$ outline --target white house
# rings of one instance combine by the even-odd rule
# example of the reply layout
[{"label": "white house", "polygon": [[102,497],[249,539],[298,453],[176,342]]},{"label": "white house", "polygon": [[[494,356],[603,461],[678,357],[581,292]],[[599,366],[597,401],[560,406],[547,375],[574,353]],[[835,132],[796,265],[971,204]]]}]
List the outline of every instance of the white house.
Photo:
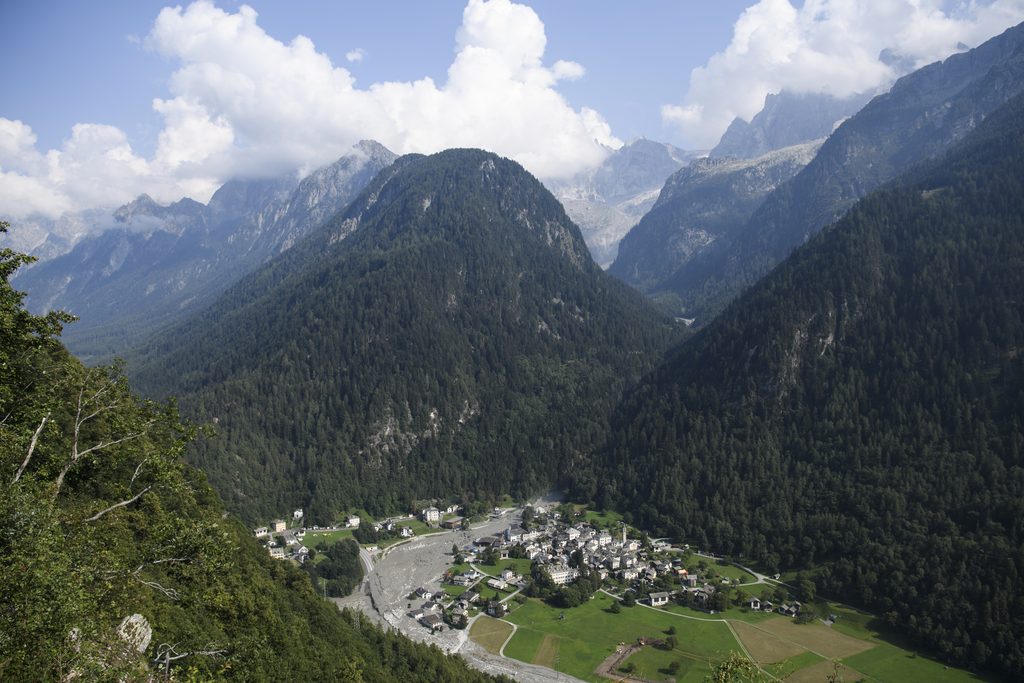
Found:
[{"label": "white house", "polygon": [[293,512],[293,520],[298,520],[302,518],[304,513],[303,514],[303,509],[298,509]]},{"label": "white house", "polygon": [[346,517],[345,524],[346,528],[355,528],[360,526],[360,519],[358,515],[350,515]]},{"label": "white house", "polygon": [[579,573],[576,569],[561,564],[557,564],[552,566],[547,570],[555,584],[564,585],[572,582],[577,578]]},{"label": "white house", "polygon": [[663,606],[668,604],[670,594],[667,592],[658,592],[650,594],[651,607]]},{"label": "white house", "polygon": [[441,518],[441,514],[439,510],[432,506],[423,510],[423,518],[426,523],[434,523],[439,522]]}]

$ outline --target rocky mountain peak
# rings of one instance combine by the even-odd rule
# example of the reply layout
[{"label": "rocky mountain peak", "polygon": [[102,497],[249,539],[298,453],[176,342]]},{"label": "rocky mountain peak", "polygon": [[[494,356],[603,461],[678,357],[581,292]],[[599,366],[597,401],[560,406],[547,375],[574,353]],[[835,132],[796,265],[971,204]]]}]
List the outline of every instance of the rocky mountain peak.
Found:
[{"label": "rocky mountain peak", "polygon": [[740,158],[757,158],[770,152],[826,137],[833,131],[837,123],[859,111],[870,99],[873,93],[856,94],[846,98],[838,98],[826,93],[813,93],[799,94],[784,90],[779,93],[766,95],[764,107],[749,123],[738,117],[730,125],[718,144],[709,155],[714,158],[730,156]]}]

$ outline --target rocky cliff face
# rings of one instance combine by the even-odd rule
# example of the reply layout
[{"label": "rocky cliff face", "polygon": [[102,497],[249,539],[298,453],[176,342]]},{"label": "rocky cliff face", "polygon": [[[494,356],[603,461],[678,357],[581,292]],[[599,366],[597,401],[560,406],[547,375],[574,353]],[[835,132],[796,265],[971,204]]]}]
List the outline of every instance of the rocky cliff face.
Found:
[{"label": "rocky cliff face", "polygon": [[767,194],[801,170],[813,158],[823,141],[819,140],[768,153],[756,159],[698,159],[675,173],[666,182],[655,205],[621,241],[618,257],[608,271],[645,292],[658,292],[664,280],[696,258],[727,249]]},{"label": "rocky cliff face", "polygon": [[703,156],[703,152],[686,152],[668,144],[651,141],[639,136],[611,154],[599,168],[579,174],[569,181],[549,181],[547,185],[562,203],[570,217],[579,227],[595,261],[606,268],[615,258],[620,240],[653,206],[666,179],[693,159]]},{"label": "rocky cliff face", "polygon": [[772,151],[827,137],[841,121],[859,111],[871,98],[871,94],[860,94],[841,99],[825,93],[797,94],[787,91],[776,94],[767,94],[764,107],[749,123],[737,117],[723,135],[719,143],[708,155],[713,158],[732,157],[747,159],[760,157]]}]

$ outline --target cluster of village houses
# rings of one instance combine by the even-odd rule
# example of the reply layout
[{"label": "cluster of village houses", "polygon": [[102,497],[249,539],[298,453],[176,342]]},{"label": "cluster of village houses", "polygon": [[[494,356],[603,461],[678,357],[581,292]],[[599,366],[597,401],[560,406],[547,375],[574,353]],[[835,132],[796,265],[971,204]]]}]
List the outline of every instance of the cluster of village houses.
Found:
[{"label": "cluster of village houses", "polygon": [[[624,525],[620,539],[607,530],[596,530],[587,523],[568,525],[558,522],[558,512],[552,512],[547,519],[528,528],[512,523],[501,536],[485,536],[476,540],[470,552],[479,552],[489,547],[502,559],[507,559],[515,546],[523,546],[526,561],[540,563],[556,585],[570,584],[578,578],[580,570],[569,566],[571,556],[579,550],[587,566],[604,580],[614,577],[627,582],[642,580],[652,584],[658,576],[670,575],[681,583],[681,590],[691,592],[698,607],[706,604],[717,589],[699,576],[680,566],[680,561],[649,560],[638,539],[629,539]],[[300,543],[306,529],[288,531],[285,520],[275,520],[270,526],[253,529],[257,537],[278,534],[282,545],[270,545],[270,555],[281,558],[290,557],[302,562],[308,555],[308,549]],[[471,569],[449,578],[455,586],[474,587],[484,578],[488,587],[503,591],[523,587],[523,577],[507,569],[497,579]],[[448,597],[443,589],[433,594],[422,587],[413,592],[424,604],[408,613],[432,630],[443,627],[441,600]],[[455,505],[442,510],[432,506],[422,510],[421,517],[425,523],[455,529],[462,528],[462,518],[450,516],[458,511]],[[451,607],[451,616],[457,619],[475,609],[480,596],[475,590],[465,590]],[[414,536],[411,527],[404,525],[412,515],[391,518],[374,524],[377,530],[388,530],[404,538]],[[796,616],[802,604],[795,602],[776,607],[770,602],[751,598],[750,609]],[[668,605],[672,592],[653,592],[648,595],[652,607]],[[490,601],[485,608],[493,616],[504,610],[499,601]],[[361,524],[358,514],[345,518],[344,529],[357,527]],[[542,518],[548,513],[543,507],[533,509],[535,516]],[[293,521],[301,520],[304,512],[300,509],[293,512]],[[289,554],[285,549],[294,546]]]},{"label": "cluster of village houses", "polygon": [[[253,535],[257,538],[271,538],[268,548],[271,556],[277,559],[294,559],[303,563],[309,554],[309,549],[301,543],[306,531],[334,531],[359,527],[362,519],[357,515],[347,515],[341,527],[326,527],[322,529],[318,526],[288,530],[286,521],[282,519],[275,520],[268,526],[253,528]],[[461,527],[462,518],[456,517],[442,520],[443,516],[452,514],[458,509],[454,506],[450,506],[444,511],[434,507],[429,507],[422,512],[421,517],[427,524],[439,524],[445,528],[456,529]],[[414,516],[410,514],[391,518],[373,524],[377,531],[385,530],[396,534],[401,538],[412,538],[415,534],[407,522]],[[293,523],[302,519],[305,513],[301,508],[293,512]],[[272,540],[275,535],[279,538],[277,544]]]}]

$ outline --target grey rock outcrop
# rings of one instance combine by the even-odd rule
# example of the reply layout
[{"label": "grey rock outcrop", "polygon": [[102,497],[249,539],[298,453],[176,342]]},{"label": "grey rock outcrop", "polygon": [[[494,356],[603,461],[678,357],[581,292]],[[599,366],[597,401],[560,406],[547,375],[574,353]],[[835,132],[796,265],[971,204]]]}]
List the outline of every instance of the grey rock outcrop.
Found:
[{"label": "grey rock outcrop", "polygon": [[824,140],[817,140],[768,153],[756,159],[698,159],[675,173],[666,182],[655,205],[621,241],[618,257],[608,271],[645,292],[659,291],[665,279],[695,259],[727,248],[768,193],[797,173],[812,160]]},{"label": "grey rock outcrop", "polygon": [[732,157],[748,159],[760,157],[769,152],[827,137],[842,120],[856,113],[870,100],[871,94],[858,94],[845,98],[839,98],[823,93],[796,94],[785,90],[777,94],[768,94],[765,99],[764,108],[748,123],[737,116],[723,135],[719,143],[708,155],[713,158]]},{"label": "grey rock outcrop", "polygon": [[689,152],[680,150],[669,144],[650,141],[638,136],[608,156],[601,166],[577,175],[569,181],[546,181],[547,185],[561,202],[572,220],[579,226],[594,260],[606,267],[613,261],[617,253],[619,241],[653,206],[666,179],[690,161],[703,156],[704,152]]}]

